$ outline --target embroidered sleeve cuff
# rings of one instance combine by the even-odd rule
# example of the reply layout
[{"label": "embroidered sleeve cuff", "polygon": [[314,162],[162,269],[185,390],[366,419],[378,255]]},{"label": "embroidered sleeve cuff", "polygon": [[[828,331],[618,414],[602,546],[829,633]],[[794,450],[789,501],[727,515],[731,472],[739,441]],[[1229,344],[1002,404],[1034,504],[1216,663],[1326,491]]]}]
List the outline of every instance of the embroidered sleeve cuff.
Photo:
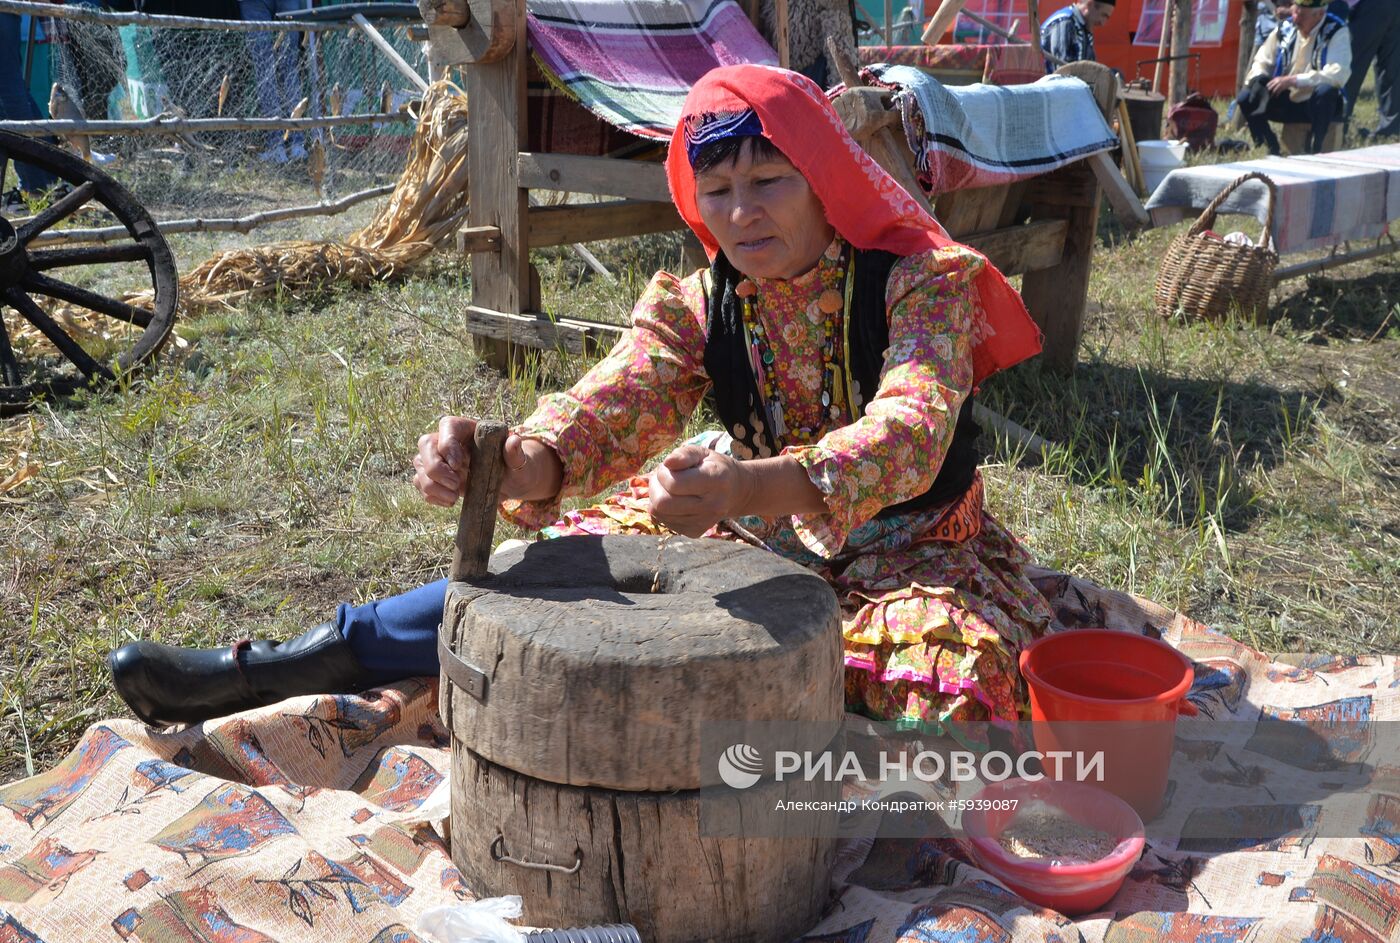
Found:
[{"label": "embroidered sleeve cuff", "polygon": [[791,522],[796,534],[806,548],[824,558],[831,559],[842,550],[853,527],[860,523],[857,489],[850,486],[854,483],[845,473],[843,460],[836,452],[817,446],[786,448],[782,454],[791,456],[802,465],[809,479],[822,494],[826,508],[826,512],[791,516]]}]

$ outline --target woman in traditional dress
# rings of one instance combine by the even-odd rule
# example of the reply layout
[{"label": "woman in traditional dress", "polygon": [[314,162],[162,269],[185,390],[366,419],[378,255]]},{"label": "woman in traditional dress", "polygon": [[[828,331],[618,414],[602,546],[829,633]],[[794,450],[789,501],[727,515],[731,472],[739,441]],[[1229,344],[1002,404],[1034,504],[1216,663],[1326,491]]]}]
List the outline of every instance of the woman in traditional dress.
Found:
[{"label": "woman in traditional dress", "polygon": [[[1017,720],[1025,714],[1025,691],[1015,666],[1019,650],[1045,630],[1052,613],[1022,570],[1029,557],[985,508],[970,402],[984,378],[1039,351],[1039,336],[1016,292],[981,255],[957,243],[850,138],[819,86],[797,73],[761,66],[733,66],[709,72],[690,92],[666,162],[673,200],[712,258],[711,266],[682,279],[661,271],[633,309],[632,330],[567,392],[546,396],[506,440],[502,515],[542,535],[675,533],[758,542],[827,578],[841,602],[848,708],[875,718],[935,729],[949,721]],[[335,619],[290,642],[240,642],[230,649],[195,651],[137,641],[108,656],[118,693],[149,724],[192,722],[302,694],[350,691],[408,676],[437,674],[436,640],[446,580],[388,599],[339,609]],[[414,483],[427,502],[450,508],[465,488],[473,418],[447,417],[419,442]],[[707,391],[724,428],[671,450],[649,476],[638,471],[674,443]],[[599,493],[622,479],[626,487],[594,506],[560,515],[561,498]]]}]

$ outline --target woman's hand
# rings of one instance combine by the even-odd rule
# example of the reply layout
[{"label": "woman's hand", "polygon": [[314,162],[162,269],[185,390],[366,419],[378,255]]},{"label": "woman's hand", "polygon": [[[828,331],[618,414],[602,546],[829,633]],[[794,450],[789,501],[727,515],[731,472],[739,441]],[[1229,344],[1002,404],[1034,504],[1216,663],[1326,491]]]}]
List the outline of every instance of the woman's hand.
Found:
[{"label": "woman's hand", "polygon": [[1271,95],[1277,96],[1296,87],[1298,83],[1296,75],[1285,75],[1272,78],[1268,83],[1267,87]]},{"label": "woman's hand", "polygon": [[[425,434],[418,439],[418,451],[413,460],[415,471],[413,483],[429,504],[450,508],[465,491],[470,472],[470,448],[477,421],[472,417],[444,416],[435,432]],[[505,471],[500,492],[502,499],[543,500],[557,495],[562,479],[562,465],[553,449],[541,442],[523,438],[513,433],[507,437],[504,447]]]},{"label": "woman's hand", "polygon": [[651,517],[670,529],[689,537],[699,537],[722,519],[737,516],[742,508],[751,503],[757,482],[753,474],[735,459],[697,445],[685,445],[669,454],[651,474],[649,488]]}]

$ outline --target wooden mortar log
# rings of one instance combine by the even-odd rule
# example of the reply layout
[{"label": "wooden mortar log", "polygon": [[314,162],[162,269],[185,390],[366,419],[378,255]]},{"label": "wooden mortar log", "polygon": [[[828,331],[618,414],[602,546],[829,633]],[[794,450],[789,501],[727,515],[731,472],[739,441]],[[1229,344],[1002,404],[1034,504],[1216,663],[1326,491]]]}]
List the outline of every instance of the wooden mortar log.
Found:
[{"label": "wooden mortar log", "polygon": [[[767,551],[727,541],[643,536],[575,536],[542,541],[492,556],[489,577],[449,585],[438,649],[446,674],[440,704],[443,719],[456,738],[486,759],[536,779],[570,785],[660,791],[700,788],[703,782],[700,751],[702,728],[716,721],[804,722],[815,725],[793,750],[824,748],[843,718],[843,685],[838,604],[834,592],[817,574]],[[480,696],[453,690],[454,670],[463,689],[480,688]]]},{"label": "wooden mortar log", "polygon": [[805,779],[765,780],[746,790],[725,809],[726,800],[707,791],[629,792],[561,785],[537,780],[485,760],[455,743],[452,752],[452,856],[466,883],[479,896],[521,895],[524,921],[535,927],[632,923],[646,943],[768,943],[799,938],[818,922],[828,901],[837,840],[833,831],[775,837],[739,837],[722,823],[708,830],[710,818],[750,821],[770,815],[778,801],[833,803],[840,800],[839,783]]},{"label": "wooden mortar log", "polygon": [[[818,753],[841,741],[843,678],[838,600],[817,574],[767,551],[727,541],[645,536],[563,537],[485,557],[490,548],[503,462],[504,426],[482,421],[476,431],[438,651],[442,669],[439,710],[451,733],[451,854],[468,885],[478,896],[522,895],[525,921],[541,927],[632,922],[649,943],[757,942],[798,937],[818,921],[828,897],[838,835],[839,781],[774,774],[774,749]],[[725,778],[725,762],[733,751],[760,758],[738,783]],[[832,811],[810,814],[773,811],[784,800]]]}]

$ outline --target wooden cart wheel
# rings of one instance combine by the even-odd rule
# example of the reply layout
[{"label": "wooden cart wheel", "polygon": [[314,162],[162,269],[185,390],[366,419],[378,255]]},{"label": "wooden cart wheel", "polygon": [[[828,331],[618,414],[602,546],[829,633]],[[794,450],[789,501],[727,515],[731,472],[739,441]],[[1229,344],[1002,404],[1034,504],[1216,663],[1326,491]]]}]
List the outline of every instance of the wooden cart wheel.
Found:
[{"label": "wooden cart wheel", "polygon": [[[178,278],[174,257],[154,221],[131,193],[106,174],[60,148],[0,130],[0,192],[9,187],[10,165],[18,161],[46,170],[72,186],[72,190],[30,218],[11,221],[0,215],[0,315],[11,309],[0,332],[0,416],[22,411],[37,397],[67,395],[80,388],[135,375],[152,362],[172,332],[175,316]],[[129,239],[96,245],[43,247],[38,237],[89,204],[98,204],[126,228]],[[142,308],[81,286],[84,266],[144,262],[155,294],[151,308]],[[43,302],[52,300],[79,309],[96,330],[86,331],[46,312]],[[29,353],[27,339],[37,331],[53,346]],[[20,364],[19,353],[26,353],[26,363]]]}]

